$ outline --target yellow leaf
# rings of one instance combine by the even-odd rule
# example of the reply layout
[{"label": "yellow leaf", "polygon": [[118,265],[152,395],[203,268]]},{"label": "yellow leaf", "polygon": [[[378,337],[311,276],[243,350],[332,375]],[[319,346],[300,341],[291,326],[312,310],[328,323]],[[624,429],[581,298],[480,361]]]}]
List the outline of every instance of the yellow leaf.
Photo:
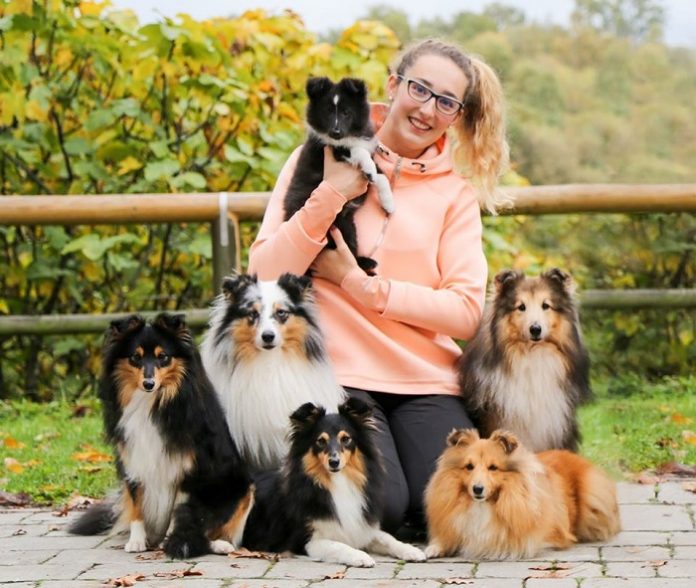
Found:
[{"label": "yellow leaf", "polygon": [[22,464],[15,459],[7,457],[4,461],[5,468],[9,471],[17,474],[23,472],[24,468]]},{"label": "yellow leaf", "polygon": [[86,16],[99,16],[104,8],[105,8],[111,4],[109,1],[99,3],[95,2],[82,1],[79,5],[80,12]]},{"label": "yellow leaf", "polygon": [[9,307],[6,300],[0,299],[0,313],[7,314],[9,314]]},{"label": "yellow leaf", "polygon": [[690,445],[696,445],[696,433],[692,431],[688,430],[684,430],[683,432],[682,430],[682,437],[685,443],[689,444]]},{"label": "yellow leaf", "polygon": [[69,64],[73,57],[73,54],[70,49],[66,47],[62,47],[56,51],[54,59],[54,63],[59,67],[61,67]]},{"label": "yellow leaf", "polygon": [[83,445],[82,448],[86,451],[77,452],[72,455],[72,459],[79,461],[84,461],[92,463],[99,462],[108,462],[112,461],[112,457],[99,451],[90,445]]},{"label": "yellow leaf", "polygon": [[48,118],[48,112],[42,109],[37,100],[29,100],[26,105],[25,112],[28,117],[34,120],[42,122],[46,121]]},{"label": "yellow leaf", "polygon": [[19,441],[12,437],[6,437],[3,441],[3,443],[6,448],[13,449],[17,449],[25,447],[25,444]]},{"label": "yellow leaf", "polygon": [[693,420],[692,418],[688,417],[685,416],[680,413],[676,413],[671,415],[671,420],[675,423],[681,425],[686,425],[690,424]]},{"label": "yellow leaf", "polygon": [[129,156],[119,162],[118,175],[123,175],[137,169],[143,168],[143,163],[134,157],[133,156]]}]

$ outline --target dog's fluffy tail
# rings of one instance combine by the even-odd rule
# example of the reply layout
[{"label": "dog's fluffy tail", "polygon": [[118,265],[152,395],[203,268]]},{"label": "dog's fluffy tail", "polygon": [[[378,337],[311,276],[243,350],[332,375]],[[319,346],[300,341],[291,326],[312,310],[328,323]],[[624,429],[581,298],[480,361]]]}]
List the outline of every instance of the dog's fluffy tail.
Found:
[{"label": "dog's fluffy tail", "polygon": [[81,535],[96,535],[110,530],[114,525],[118,517],[117,503],[111,500],[107,500],[91,505],[88,510],[69,526],[68,531],[71,533]]},{"label": "dog's fluffy tail", "polygon": [[579,481],[578,494],[578,512],[576,534],[579,540],[584,542],[605,541],[612,537],[620,531],[620,519],[616,493],[616,487],[613,481],[601,470],[595,466],[591,466],[585,473]]}]

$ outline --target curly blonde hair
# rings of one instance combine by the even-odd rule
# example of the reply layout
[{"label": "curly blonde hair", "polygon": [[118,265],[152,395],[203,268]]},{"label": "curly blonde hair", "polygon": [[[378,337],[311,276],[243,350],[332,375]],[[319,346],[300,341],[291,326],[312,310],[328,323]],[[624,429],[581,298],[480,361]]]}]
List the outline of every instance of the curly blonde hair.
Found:
[{"label": "curly blonde hair", "polygon": [[392,74],[403,75],[422,55],[438,55],[451,59],[464,73],[468,82],[465,94],[462,98],[465,108],[450,131],[453,142],[452,156],[455,167],[459,173],[471,177],[478,189],[481,207],[493,213],[503,205],[510,202],[510,198],[498,188],[498,178],[507,169],[509,162],[509,149],[506,138],[505,109],[502,87],[495,71],[480,58],[468,55],[454,44],[435,39],[428,39],[416,43],[406,48],[392,68]]}]

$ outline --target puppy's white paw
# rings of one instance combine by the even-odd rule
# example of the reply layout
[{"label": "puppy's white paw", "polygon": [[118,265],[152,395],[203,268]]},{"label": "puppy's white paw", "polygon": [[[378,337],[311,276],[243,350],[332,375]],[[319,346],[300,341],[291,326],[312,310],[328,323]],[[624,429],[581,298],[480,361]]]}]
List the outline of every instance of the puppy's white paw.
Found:
[{"label": "puppy's white paw", "polygon": [[424,554],[427,559],[442,557],[443,553],[442,548],[436,543],[430,543],[426,548]]},{"label": "puppy's white paw", "polygon": [[131,538],[126,544],[124,548],[125,551],[134,553],[146,551],[147,549],[147,545],[145,539],[137,538]]},{"label": "puppy's white paw", "polygon": [[412,545],[403,543],[399,548],[397,553],[395,553],[395,556],[402,560],[414,562],[425,561],[427,558],[425,553],[420,549]]},{"label": "puppy's white paw", "polygon": [[350,566],[357,567],[375,567],[375,560],[369,555],[365,552],[358,550],[354,550],[354,553],[346,554],[344,561],[340,562]]},{"label": "puppy's white paw", "polygon": [[228,541],[222,540],[215,540],[210,542],[210,549],[213,553],[218,554],[228,554],[233,552],[236,550],[234,545]]}]

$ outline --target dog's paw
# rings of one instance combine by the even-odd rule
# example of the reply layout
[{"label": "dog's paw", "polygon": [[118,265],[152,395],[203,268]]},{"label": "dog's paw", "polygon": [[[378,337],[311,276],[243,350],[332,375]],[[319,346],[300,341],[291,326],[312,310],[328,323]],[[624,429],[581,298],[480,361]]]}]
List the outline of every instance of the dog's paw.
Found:
[{"label": "dog's paw", "polygon": [[147,544],[145,538],[130,538],[128,542],[125,544],[124,551],[131,553],[135,553],[142,552],[147,550]]},{"label": "dog's paw", "polygon": [[430,543],[425,549],[424,554],[427,559],[437,558],[442,557],[444,553],[441,547],[436,543]]},{"label": "dog's paw", "polygon": [[375,560],[367,553],[359,550],[355,550],[351,553],[346,555],[346,556],[341,563],[351,566],[356,567],[374,567],[376,564]]},{"label": "dog's paw", "polygon": [[223,540],[215,540],[210,542],[210,550],[212,553],[225,555],[233,552],[236,550],[235,546],[231,543],[227,541]]},{"label": "dog's paw", "polygon": [[425,561],[427,558],[425,553],[420,549],[412,545],[403,543],[399,548],[397,553],[393,554],[398,558],[406,561],[414,562],[418,562]]}]

